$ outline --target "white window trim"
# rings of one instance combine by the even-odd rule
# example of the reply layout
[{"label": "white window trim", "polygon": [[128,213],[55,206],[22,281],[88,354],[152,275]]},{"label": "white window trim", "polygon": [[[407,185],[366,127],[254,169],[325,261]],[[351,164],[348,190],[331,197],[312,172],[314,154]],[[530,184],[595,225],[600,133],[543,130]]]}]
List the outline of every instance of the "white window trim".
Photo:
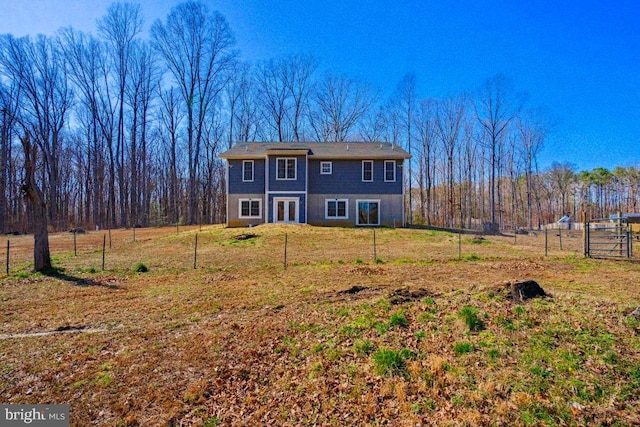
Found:
[{"label": "white window trim", "polygon": [[[241,198],[243,199],[239,199],[238,212],[238,218],[241,219],[261,219],[262,217],[262,199]],[[259,215],[257,216],[250,216],[252,215],[246,216],[242,215],[242,203],[245,202],[249,202],[249,212],[251,212],[251,203],[254,202],[258,202],[258,207]]]},{"label": "white window trim", "polygon": [[[254,182],[255,172],[255,165],[254,160],[243,160],[242,163],[242,181],[245,182]],[[246,181],[245,176],[245,164],[247,164],[248,163],[252,164],[251,165],[251,179]]]},{"label": "white window trim", "polygon": [[[363,160],[362,163],[362,175],[361,173],[362,182],[373,182],[374,180],[374,161],[372,160]],[[365,171],[365,163],[370,163],[371,165],[371,178],[370,180],[366,180],[364,175]]]},{"label": "white window trim", "polygon": [[[323,175],[331,175],[332,173],[332,162],[330,161],[321,161],[320,164],[320,174]],[[324,165],[328,165],[329,167],[329,171],[324,173],[323,168]]]},{"label": "white window trim", "polygon": [[[379,226],[381,222],[381,200],[379,199],[357,199],[355,207],[356,225],[361,226]],[[359,219],[359,214],[358,210],[359,208],[359,204],[362,202],[372,203],[374,202],[378,204],[378,220],[377,224],[360,224]]]},{"label": "white window trim", "polygon": [[[281,158],[276,158],[276,180],[281,181],[295,181],[297,178],[297,158],[293,157],[279,157]],[[286,162],[290,160],[294,160],[294,176],[295,177],[291,178],[286,177],[286,172],[287,170],[285,162],[285,177],[281,179],[278,175],[278,164],[280,160],[284,160]]]},{"label": "white window trim", "polygon": [[[396,180],[396,161],[394,160],[385,160],[384,165],[384,181],[387,182],[395,182]],[[387,164],[393,164],[393,179],[388,181],[387,176]]]},{"label": "white window trim", "polygon": [[[338,219],[348,219],[349,217],[349,200],[347,199],[325,199],[325,219],[327,220]],[[344,202],[345,204],[345,216],[338,216],[337,214],[338,210],[336,204],[336,216],[329,216],[328,213],[328,206],[329,202]]]}]

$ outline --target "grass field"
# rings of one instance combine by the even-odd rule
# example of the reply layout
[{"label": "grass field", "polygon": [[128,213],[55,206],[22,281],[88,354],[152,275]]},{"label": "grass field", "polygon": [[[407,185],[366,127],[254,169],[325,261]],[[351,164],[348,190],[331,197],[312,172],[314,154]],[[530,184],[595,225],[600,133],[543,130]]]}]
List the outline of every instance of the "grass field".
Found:
[{"label": "grass field", "polygon": [[[117,230],[77,235],[76,256],[71,233],[53,234],[50,239],[56,271],[46,275],[30,273],[32,237],[10,237],[10,275],[0,275],[0,403],[70,403],[72,426],[177,425],[375,425],[640,425],[640,322],[628,314],[640,305],[640,263],[582,258],[580,235],[564,235],[561,250],[558,236],[550,234],[545,257],[544,236],[483,237],[422,230],[382,229],[372,230],[265,225],[250,229],[227,229],[219,226],[143,229]],[[551,297],[515,304],[505,295],[503,283],[522,279],[535,279]],[[246,232],[256,235],[240,241],[235,237]],[[102,240],[107,244],[102,270]]]}]

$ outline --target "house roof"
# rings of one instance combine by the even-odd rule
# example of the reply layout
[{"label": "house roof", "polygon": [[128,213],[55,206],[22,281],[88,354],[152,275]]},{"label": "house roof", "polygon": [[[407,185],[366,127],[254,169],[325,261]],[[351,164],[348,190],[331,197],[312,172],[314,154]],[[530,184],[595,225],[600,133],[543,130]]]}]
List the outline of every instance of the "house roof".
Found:
[{"label": "house roof", "polygon": [[355,142],[298,142],[282,143],[260,142],[240,142],[218,156],[225,159],[252,159],[264,158],[269,155],[306,155],[314,159],[410,159],[410,154],[395,144],[385,143]]}]

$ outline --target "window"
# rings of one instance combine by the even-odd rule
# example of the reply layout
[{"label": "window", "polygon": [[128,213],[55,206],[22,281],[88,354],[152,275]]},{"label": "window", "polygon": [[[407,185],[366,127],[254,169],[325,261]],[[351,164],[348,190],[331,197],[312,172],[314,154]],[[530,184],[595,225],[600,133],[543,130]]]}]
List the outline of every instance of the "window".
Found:
[{"label": "window", "polygon": [[348,199],[325,199],[325,219],[348,219]]},{"label": "window", "polygon": [[332,173],[332,162],[328,161],[322,161],[324,162],[320,162],[320,173],[323,175],[331,175]]},{"label": "window", "polygon": [[385,168],[385,182],[395,182],[396,180],[396,164],[395,160],[386,160],[384,164]]},{"label": "window", "polygon": [[362,181],[365,182],[372,182],[373,180],[373,161],[369,160],[366,160],[362,161]]},{"label": "window", "polygon": [[296,164],[297,162],[295,158],[277,158],[277,171],[276,180],[296,180]]},{"label": "window", "polygon": [[240,199],[239,204],[240,202],[240,207],[239,218],[261,218],[262,216],[261,204],[262,200],[260,199]]},{"label": "window", "polygon": [[243,179],[242,177],[243,182],[253,182],[254,180],[254,161],[252,160],[244,160],[242,164],[243,166]]},{"label": "window", "polygon": [[380,200],[357,200],[357,214],[356,225],[379,225],[380,223],[379,210]]}]

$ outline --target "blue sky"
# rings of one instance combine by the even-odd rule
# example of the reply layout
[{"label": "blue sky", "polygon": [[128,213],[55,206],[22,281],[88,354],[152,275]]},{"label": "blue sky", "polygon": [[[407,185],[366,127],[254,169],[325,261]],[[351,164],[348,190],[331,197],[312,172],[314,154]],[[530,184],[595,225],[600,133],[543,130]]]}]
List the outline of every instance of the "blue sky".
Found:
[{"label": "blue sky", "polygon": [[[543,107],[553,125],[539,158],[543,168],[555,161],[574,163],[579,170],[597,167],[640,166],[640,32],[637,28],[640,4],[634,1],[497,1],[421,1],[415,0],[375,1],[315,1],[221,0],[205,2],[225,16],[233,29],[243,58],[254,61],[291,53],[310,53],[319,59],[321,67],[363,79],[373,85],[383,97],[390,96],[399,80],[409,71],[416,75],[420,97],[437,97],[475,91],[485,79],[500,73],[508,77],[517,90],[527,94],[529,107]],[[18,35],[52,34],[61,27],[68,26],[95,33],[95,21],[105,13],[110,0],[0,0],[0,32]],[[148,27],[156,18],[163,18],[179,0],[145,0],[140,2]]]}]

